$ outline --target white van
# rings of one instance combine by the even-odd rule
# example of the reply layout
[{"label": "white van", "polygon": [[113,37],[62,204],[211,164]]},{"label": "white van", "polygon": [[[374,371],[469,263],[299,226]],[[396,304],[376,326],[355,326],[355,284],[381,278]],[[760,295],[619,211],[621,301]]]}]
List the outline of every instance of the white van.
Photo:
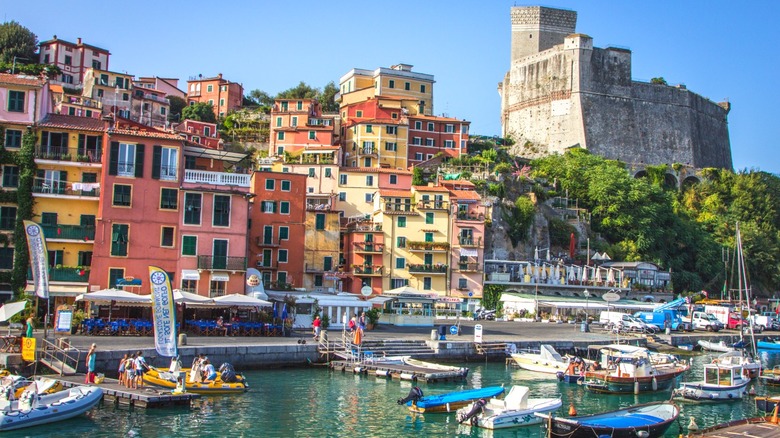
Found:
[{"label": "white van", "polygon": [[690,321],[694,329],[712,331],[716,332],[723,328],[723,324],[717,319],[715,315],[701,311],[693,311]]},{"label": "white van", "polygon": [[655,324],[648,324],[635,317],[632,315],[614,311],[601,311],[599,321],[601,325],[611,324],[616,325],[621,324],[630,331],[643,332],[656,332],[660,330]]}]

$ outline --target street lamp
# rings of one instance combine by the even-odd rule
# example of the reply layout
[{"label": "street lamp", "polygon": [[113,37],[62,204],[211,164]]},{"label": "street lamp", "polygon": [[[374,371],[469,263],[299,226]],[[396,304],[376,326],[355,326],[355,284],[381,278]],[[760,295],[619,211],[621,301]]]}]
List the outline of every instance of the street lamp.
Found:
[{"label": "street lamp", "polygon": [[583,331],[588,333],[589,329],[588,313],[589,307],[589,298],[590,294],[588,290],[586,288],[583,293],[583,294],[586,298],[586,306],[585,319],[583,323]]}]

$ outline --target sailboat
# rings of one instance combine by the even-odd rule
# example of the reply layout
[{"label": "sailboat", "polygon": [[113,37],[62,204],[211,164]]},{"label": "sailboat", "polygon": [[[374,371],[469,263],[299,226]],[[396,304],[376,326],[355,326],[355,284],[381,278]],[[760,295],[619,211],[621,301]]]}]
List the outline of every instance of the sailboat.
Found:
[{"label": "sailboat", "polygon": [[[724,354],[715,359],[712,363],[723,366],[736,365],[741,366],[746,374],[752,378],[758,376],[761,371],[761,363],[757,359],[756,342],[753,330],[748,330],[751,337],[752,357],[745,353],[744,349],[739,349]],[[748,309],[747,321],[751,321],[750,312],[750,287],[746,269],[740,231],[739,223],[737,221],[736,226],[735,259],[738,283],[739,303]],[[744,344],[744,337],[746,330],[740,330],[740,344]]]}]

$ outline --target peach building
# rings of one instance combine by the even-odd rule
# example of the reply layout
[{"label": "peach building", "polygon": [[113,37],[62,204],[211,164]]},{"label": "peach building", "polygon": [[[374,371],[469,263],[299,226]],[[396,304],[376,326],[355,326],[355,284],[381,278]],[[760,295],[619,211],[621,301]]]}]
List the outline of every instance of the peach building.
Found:
[{"label": "peach building", "polygon": [[218,119],[224,118],[231,111],[241,108],[243,103],[243,86],[238,83],[223,79],[221,72],[216,77],[208,78],[197,77],[189,79],[187,87],[187,100],[189,104],[200,103],[209,103],[214,107],[215,115]]}]

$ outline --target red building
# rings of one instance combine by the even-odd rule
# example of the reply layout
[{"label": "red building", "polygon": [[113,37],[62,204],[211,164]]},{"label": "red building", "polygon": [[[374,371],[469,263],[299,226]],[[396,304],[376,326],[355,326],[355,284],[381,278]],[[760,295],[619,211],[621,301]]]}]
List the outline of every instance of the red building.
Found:
[{"label": "red building", "polygon": [[191,142],[213,149],[223,149],[223,143],[220,138],[216,123],[212,123],[186,119],[182,122],[174,127],[174,131],[178,133],[184,138]]},{"label": "red building", "polygon": [[271,289],[286,289],[303,286],[306,208],[305,204],[307,175],[301,174],[262,171],[253,173],[252,189],[254,196],[250,209],[251,226],[249,230],[249,264],[261,272],[265,287]]},{"label": "red building", "polygon": [[272,108],[269,141],[269,155],[287,156],[292,159],[291,154],[297,158],[301,151],[333,146],[336,142],[334,136],[334,116],[327,117],[322,114],[321,105],[315,99],[276,99]]},{"label": "red building", "polygon": [[187,96],[187,100],[190,104],[199,103],[209,103],[214,107],[215,116],[219,119],[223,118],[231,111],[241,108],[243,101],[243,88],[241,84],[223,79],[221,72],[217,77],[209,78],[192,78],[188,81]]},{"label": "red building", "polygon": [[457,157],[467,154],[467,147],[470,122],[453,118],[430,116],[415,115],[409,117],[408,159],[411,166],[433,158],[440,151],[449,157]]}]

